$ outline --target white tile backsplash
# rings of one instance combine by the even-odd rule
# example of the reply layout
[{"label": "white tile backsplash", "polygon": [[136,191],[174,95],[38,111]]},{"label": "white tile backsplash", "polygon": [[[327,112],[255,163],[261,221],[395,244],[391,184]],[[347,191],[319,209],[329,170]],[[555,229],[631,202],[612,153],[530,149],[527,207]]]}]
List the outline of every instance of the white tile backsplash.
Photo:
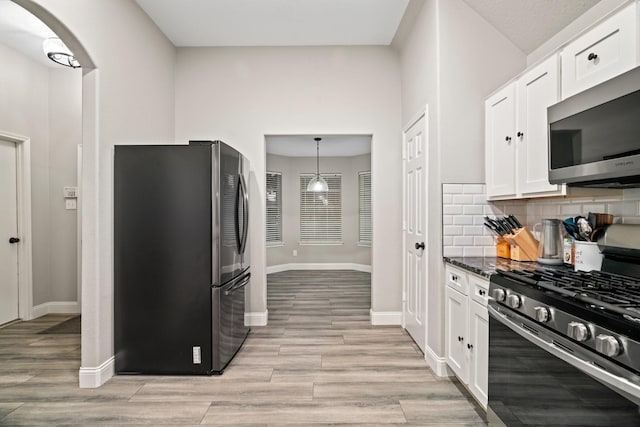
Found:
[{"label": "white tile backsplash", "polygon": [[612,195],[573,198],[569,197],[563,198],[547,198],[533,199],[526,202],[527,213],[526,218],[528,226],[541,222],[543,218],[552,218],[563,219],[578,215],[587,216],[589,212],[598,213],[608,213],[614,215],[614,222],[623,223],[631,223],[635,224],[640,223],[640,191],[637,189],[623,190],[622,195],[617,191],[612,191]]},{"label": "white tile backsplash", "polygon": [[483,215],[494,215],[494,208],[486,201],[486,186],[482,184],[443,184],[443,254],[450,257],[469,256],[495,256],[495,249],[494,240],[490,231],[483,226],[484,220]]},{"label": "white tile backsplash", "polygon": [[553,218],[564,219],[568,217],[580,215],[585,216],[590,212],[611,214],[615,216],[614,222],[640,224],[640,189],[628,189],[621,192],[612,191],[611,195],[592,197],[567,197],[539,198],[526,200],[491,202],[486,201],[486,186],[482,184],[443,184],[443,254],[450,257],[469,256],[495,256],[495,237],[483,224],[485,214],[492,217],[513,214],[531,229],[545,218]]}]

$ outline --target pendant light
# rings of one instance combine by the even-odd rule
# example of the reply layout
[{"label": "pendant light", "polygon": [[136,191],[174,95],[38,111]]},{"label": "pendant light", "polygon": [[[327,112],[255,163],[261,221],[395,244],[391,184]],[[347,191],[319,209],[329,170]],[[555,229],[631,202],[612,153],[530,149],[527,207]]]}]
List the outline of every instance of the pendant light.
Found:
[{"label": "pendant light", "polygon": [[43,45],[43,51],[52,61],[64,66],[75,68],[79,68],[81,67],[79,63],[75,58],[72,53],[59,38],[54,37],[44,40]]},{"label": "pendant light", "polygon": [[316,137],[315,139],[317,146],[317,172],[315,177],[311,178],[307,186],[307,192],[324,192],[328,191],[328,186],[325,180],[320,176],[319,171],[319,143],[322,138]]}]

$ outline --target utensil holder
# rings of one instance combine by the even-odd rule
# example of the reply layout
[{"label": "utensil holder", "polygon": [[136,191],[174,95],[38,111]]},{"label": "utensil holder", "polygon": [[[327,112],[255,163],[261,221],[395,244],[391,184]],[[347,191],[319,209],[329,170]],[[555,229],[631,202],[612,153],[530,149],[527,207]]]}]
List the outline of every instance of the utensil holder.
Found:
[{"label": "utensil holder", "polygon": [[523,228],[516,229],[515,233],[506,235],[503,238],[511,245],[510,250],[510,259],[518,261],[533,261],[537,260],[539,242],[526,227],[521,227]]},{"label": "utensil holder", "polygon": [[500,237],[498,237],[496,243],[496,253],[497,257],[508,259],[510,259],[511,255],[510,245],[504,238]]}]

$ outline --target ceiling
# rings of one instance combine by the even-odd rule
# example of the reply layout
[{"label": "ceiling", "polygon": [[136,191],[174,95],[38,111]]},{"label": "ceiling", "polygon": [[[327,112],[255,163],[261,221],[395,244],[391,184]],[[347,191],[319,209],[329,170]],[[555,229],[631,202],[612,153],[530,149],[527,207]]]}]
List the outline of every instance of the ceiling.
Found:
[{"label": "ceiling", "polygon": [[[157,0],[135,0],[176,46],[262,46],[359,45],[389,45],[395,35],[410,0]],[[463,0],[524,52],[528,54],[600,0]],[[42,51],[42,40],[56,36],[46,25],[10,0],[0,0],[0,42],[49,67],[61,67],[46,58]],[[411,0],[418,3],[423,0]]]},{"label": "ceiling", "polygon": [[45,39],[52,37],[57,37],[55,33],[41,21],[21,7],[9,0],[0,0],[0,43],[10,47],[24,54],[42,65],[54,68],[66,68],[63,66],[55,63],[47,58],[44,53],[42,48],[42,44]]},{"label": "ceiling", "polygon": [[390,45],[410,0],[179,0],[135,0],[176,46],[306,46],[329,45]]},{"label": "ceiling", "polygon": [[266,137],[266,153],[291,157],[316,157],[316,143],[313,137],[322,137],[320,144],[320,157],[348,157],[366,154],[371,152],[371,135],[271,135]]},{"label": "ceiling", "polygon": [[511,41],[526,54],[529,54],[574,20],[601,0],[462,0],[467,4]]}]

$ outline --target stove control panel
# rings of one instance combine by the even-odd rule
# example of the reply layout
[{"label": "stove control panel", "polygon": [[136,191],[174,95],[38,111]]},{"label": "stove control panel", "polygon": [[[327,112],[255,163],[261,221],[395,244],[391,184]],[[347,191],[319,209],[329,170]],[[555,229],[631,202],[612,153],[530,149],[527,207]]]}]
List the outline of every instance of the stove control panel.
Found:
[{"label": "stove control panel", "polygon": [[596,348],[597,351],[610,357],[618,356],[621,352],[621,348],[620,344],[615,337],[608,335],[601,334],[595,338]]},{"label": "stove control panel", "polygon": [[545,323],[549,321],[551,317],[549,309],[545,307],[541,306],[537,306],[534,308],[535,312],[536,320],[540,322]]},{"label": "stove control panel", "polygon": [[571,338],[579,342],[585,342],[589,337],[589,330],[586,325],[580,322],[574,322],[569,322],[567,330],[567,335]]},{"label": "stove control panel", "polygon": [[521,305],[521,299],[518,295],[512,294],[507,297],[507,304],[512,308],[516,309],[520,307]]}]

